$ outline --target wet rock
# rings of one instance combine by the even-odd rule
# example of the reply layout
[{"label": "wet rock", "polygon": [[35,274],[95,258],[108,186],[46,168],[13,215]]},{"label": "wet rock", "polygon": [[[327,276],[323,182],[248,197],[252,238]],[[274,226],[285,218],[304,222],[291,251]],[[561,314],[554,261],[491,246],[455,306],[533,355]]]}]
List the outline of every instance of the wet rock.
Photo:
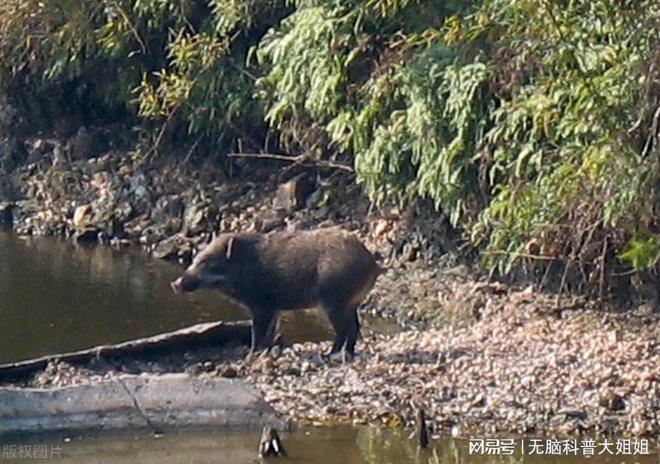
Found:
[{"label": "wet rock", "polygon": [[151,254],[156,258],[161,259],[174,259],[184,257],[185,254],[190,253],[190,247],[187,240],[179,235],[175,235],[158,243]]},{"label": "wet rock", "polygon": [[101,232],[100,230],[94,227],[88,227],[75,231],[72,238],[75,243],[84,244],[90,244],[99,242],[99,235]]},{"label": "wet rock", "polygon": [[92,206],[88,204],[77,207],[74,212],[72,220],[73,226],[77,229],[83,229],[90,224],[92,216]]},{"label": "wet rock", "polygon": [[13,211],[15,207],[14,203],[7,202],[0,202],[0,230],[5,229],[13,229],[14,217]]}]

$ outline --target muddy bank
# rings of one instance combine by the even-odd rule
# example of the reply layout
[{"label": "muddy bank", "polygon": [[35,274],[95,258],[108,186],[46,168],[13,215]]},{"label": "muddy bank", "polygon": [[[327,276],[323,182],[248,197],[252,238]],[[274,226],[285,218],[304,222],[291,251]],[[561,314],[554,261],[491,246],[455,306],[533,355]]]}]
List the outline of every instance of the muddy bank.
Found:
[{"label": "muddy bank", "polygon": [[448,325],[441,329],[409,331],[394,335],[371,335],[358,345],[361,354],[352,364],[326,363],[318,356],[319,350],[329,349],[329,344],[302,344],[252,360],[218,366],[217,373],[230,368],[260,388],[269,402],[282,416],[313,424],[342,423],[369,423],[414,425],[414,406],[423,406],[436,430],[462,435],[469,432],[539,434],[555,433],[568,434],[596,433],[659,437],[660,428],[660,319],[643,315],[606,313],[576,300],[559,315],[545,312],[554,307],[549,298],[526,289],[511,289],[485,283],[478,296],[488,295],[479,310],[484,312],[479,320]]}]

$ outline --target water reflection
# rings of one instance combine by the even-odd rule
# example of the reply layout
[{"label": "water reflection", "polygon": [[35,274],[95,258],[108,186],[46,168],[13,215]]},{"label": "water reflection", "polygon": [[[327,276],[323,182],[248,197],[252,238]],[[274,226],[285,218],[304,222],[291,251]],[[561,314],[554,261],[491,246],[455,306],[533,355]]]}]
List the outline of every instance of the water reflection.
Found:
[{"label": "water reflection", "polygon": [[[645,456],[613,456],[601,455],[591,459],[580,456],[501,456],[469,455],[467,441],[447,438],[433,441],[430,449],[418,451],[413,440],[409,440],[405,431],[362,427],[358,428],[326,428],[304,429],[284,437],[284,444],[290,456],[271,460],[283,464],[306,463],[329,464],[397,464],[405,463],[426,464],[467,464],[506,463],[571,464],[594,462],[607,464],[622,463],[657,464],[659,455],[655,453]],[[215,463],[250,464],[260,461],[256,458],[259,433],[235,432],[219,433],[166,434],[163,438],[139,437],[111,437],[88,439],[76,439],[69,443],[55,442],[47,444],[49,448],[61,449],[59,462],[70,464],[95,462],[99,464],[138,462],[144,464],[194,463],[198,464]]]}]

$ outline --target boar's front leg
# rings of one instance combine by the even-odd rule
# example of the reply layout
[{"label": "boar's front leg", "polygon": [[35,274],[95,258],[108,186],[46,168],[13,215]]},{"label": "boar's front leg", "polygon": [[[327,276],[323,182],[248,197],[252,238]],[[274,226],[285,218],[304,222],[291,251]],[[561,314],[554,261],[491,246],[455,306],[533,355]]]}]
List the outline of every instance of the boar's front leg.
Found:
[{"label": "boar's front leg", "polygon": [[251,310],[252,318],[251,344],[250,353],[252,353],[270,347],[273,341],[275,329],[277,312],[256,308]]}]

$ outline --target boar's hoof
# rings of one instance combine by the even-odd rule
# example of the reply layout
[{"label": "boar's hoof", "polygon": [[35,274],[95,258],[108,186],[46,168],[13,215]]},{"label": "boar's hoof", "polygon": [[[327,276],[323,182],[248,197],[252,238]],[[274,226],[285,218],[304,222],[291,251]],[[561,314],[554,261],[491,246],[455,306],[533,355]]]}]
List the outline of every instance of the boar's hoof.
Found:
[{"label": "boar's hoof", "polygon": [[176,280],[171,282],[170,284],[172,289],[175,294],[181,294],[183,291],[183,287],[181,283],[181,279],[180,278]]},{"label": "boar's hoof", "polygon": [[326,355],[328,362],[335,363],[335,362],[344,364],[352,362],[354,359],[354,354],[350,353],[345,350],[340,350],[342,351],[330,352]]}]

